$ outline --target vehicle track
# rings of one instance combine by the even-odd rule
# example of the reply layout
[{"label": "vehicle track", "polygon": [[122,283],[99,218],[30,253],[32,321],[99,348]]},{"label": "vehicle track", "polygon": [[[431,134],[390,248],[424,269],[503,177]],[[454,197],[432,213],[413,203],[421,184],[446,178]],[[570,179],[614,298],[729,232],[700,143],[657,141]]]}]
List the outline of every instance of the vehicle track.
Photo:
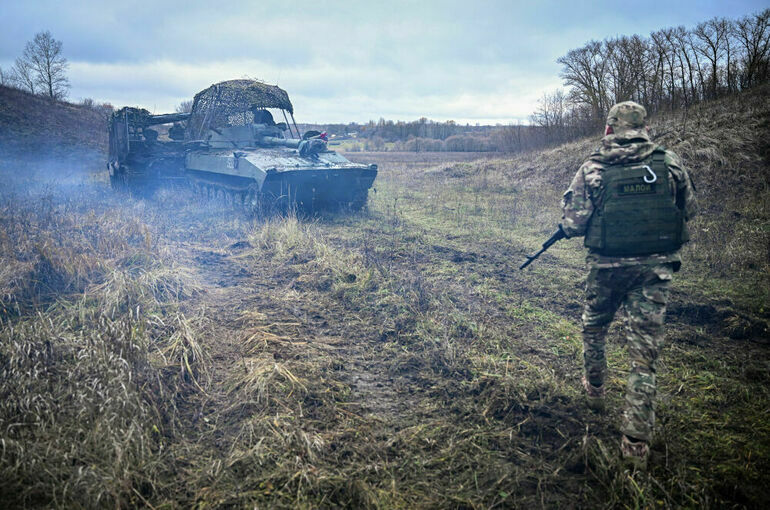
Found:
[{"label": "vehicle track", "polygon": [[[347,399],[338,406],[361,423],[377,429],[398,430],[418,419],[413,399],[405,387],[404,377],[391,373],[389,362],[378,353],[379,339],[371,336],[355,314],[341,306],[320,308],[316,302],[296,302],[288,307],[277,297],[293,287],[294,281],[285,274],[275,274],[267,266],[263,272],[253,271],[239,254],[248,243],[236,243],[235,248],[212,249],[208,246],[193,244],[179,247],[179,262],[193,272],[202,291],[186,305],[187,313],[202,316],[206,326],[198,341],[210,356],[210,383],[198,413],[216,420],[222,410],[235,404],[227,390],[247,369],[244,362],[251,354],[246,340],[255,327],[269,331],[277,340],[266,344],[265,350],[278,362],[310,359],[315,356],[327,356],[333,385],[339,383],[349,388]],[[225,426],[234,433],[232,438],[218,438],[211,448],[221,448],[221,442],[230,443],[241,425],[231,422]],[[257,323],[243,320],[253,312],[260,314]]]}]

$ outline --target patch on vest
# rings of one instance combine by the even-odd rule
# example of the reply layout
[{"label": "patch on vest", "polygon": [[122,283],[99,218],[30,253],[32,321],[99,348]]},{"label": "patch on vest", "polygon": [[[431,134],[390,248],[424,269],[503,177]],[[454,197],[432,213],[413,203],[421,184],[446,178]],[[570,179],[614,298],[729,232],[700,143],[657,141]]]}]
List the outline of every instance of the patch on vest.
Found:
[{"label": "patch on vest", "polygon": [[656,191],[656,183],[622,183],[618,185],[618,194],[623,195],[654,194]]}]

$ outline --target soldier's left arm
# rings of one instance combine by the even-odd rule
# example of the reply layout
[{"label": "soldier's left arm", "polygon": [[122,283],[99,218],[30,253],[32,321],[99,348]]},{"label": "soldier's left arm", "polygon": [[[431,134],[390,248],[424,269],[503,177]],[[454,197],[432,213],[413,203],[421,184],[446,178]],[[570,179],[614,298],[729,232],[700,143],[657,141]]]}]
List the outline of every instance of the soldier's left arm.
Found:
[{"label": "soldier's left arm", "polygon": [[693,183],[688,172],[677,155],[671,151],[666,151],[665,163],[670,170],[676,182],[676,200],[677,204],[685,213],[685,219],[689,221],[693,217],[697,214],[698,207]]}]

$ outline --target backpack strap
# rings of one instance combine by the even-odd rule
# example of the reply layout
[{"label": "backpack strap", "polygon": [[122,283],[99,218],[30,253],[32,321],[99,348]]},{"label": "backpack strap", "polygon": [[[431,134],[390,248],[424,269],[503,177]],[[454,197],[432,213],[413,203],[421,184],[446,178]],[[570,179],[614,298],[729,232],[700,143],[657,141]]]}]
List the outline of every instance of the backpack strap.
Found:
[{"label": "backpack strap", "polygon": [[663,146],[658,146],[653,150],[652,157],[653,169],[666,169],[665,160],[666,154],[666,150]]},{"label": "backpack strap", "polygon": [[666,150],[661,146],[657,146],[652,153],[650,165],[655,174],[660,178],[662,178],[667,182],[675,182],[675,177],[668,167],[665,162],[666,154]]}]

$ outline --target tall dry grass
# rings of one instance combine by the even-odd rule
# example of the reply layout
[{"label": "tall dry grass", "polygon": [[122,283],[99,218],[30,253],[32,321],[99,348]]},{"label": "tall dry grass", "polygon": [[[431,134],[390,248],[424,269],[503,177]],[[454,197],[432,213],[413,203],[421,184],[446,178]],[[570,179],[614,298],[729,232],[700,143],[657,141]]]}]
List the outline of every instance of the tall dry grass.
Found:
[{"label": "tall dry grass", "polygon": [[[0,444],[0,491],[3,506],[131,507],[164,493],[175,468],[168,453],[168,443],[179,429],[172,398],[181,392],[199,391],[206,382],[206,357],[196,345],[188,319],[179,311],[178,302],[197,290],[194,281],[176,266],[152,227],[130,210],[118,204],[115,199],[89,190],[74,196],[52,192],[42,195],[4,195],[0,203],[0,304]],[[179,378],[167,376],[167,371],[179,371]]]}]

